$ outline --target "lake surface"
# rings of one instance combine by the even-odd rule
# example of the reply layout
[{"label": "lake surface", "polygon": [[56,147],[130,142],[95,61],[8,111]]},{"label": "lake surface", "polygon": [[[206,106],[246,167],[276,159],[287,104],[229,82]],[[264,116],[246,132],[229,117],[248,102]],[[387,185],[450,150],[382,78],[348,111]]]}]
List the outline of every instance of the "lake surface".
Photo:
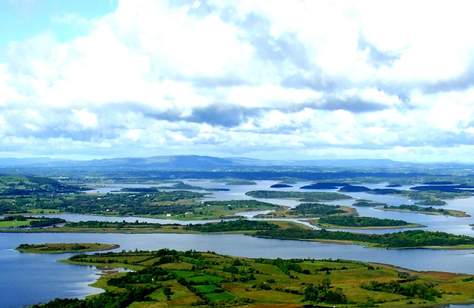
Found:
[{"label": "lake surface", "polygon": [[241,235],[160,234],[68,234],[47,233],[27,234],[1,234],[0,239],[0,294],[2,298],[2,307],[18,307],[52,299],[58,297],[83,297],[97,290],[87,286],[98,278],[99,271],[93,267],[68,265],[56,261],[67,258],[69,254],[54,255],[22,254],[13,249],[22,243],[67,242],[100,242],[121,244],[119,250],[168,248],[182,250],[214,251],[218,253],[244,257],[285,258],[340,258],[364,261],[386,263],[418,270],[431,270],[474,273],[474,254],[470,251],[426,250],[421,249],[405,250],[370,249],[355,245],[340,245],[311,242],[262,239]]},{"label": "lake surface", "polygon": [[[13,249],[23,243],[66,242],[103,242],[120,244],[122,249],[152,249],[169,248],[183,250],[193,249],[203,251],[214,251],[218,253],[238,256],[276,258],[340,258],[374,262],[387,263],[417,270],[431,270],[468,273],[474,274],[474,251],[464,250],[460,251],[415,249],[405,250],[370,249],[355,245],[341,245],[310,242],[261,239],[240,235],[155,234],[67,234],[40,233],[36,234],[0,234],[0,293],[2,307],[19,307],[49,300],[58,297],[82,297],[100,290],[87,286],[97,279],[100,271],[93,267],[68,265],[57,261],[69,257],[70,254],[53,255],[21,254]],[[473,217],[462,218],[387,211],[366,207],[356,207],[361,216],[400,219],[415,223],[426,225],[427,229],[474,236],[474,231],[468,224],[474,224]],[[302,191],[299,187],[311,183],[301,182],[294,184],[292,188],[276,189],[268,188],[278,181],[257,181],[257,185],[229,185],[209,180],[191,180],[183,182],[198,186],[209,188],[229,188],[231,191],[215,191],[208,194],[204,200],[221,200],[254,199],[244,194],[251,190],[279,190]],[[71,221],[92,220],[121,221],[142,221],[162,223],[202,223],[210,221],[182,221],[163,219],[67,214],[47,215],[61,218]],[[413,201],[401,196],[377,195],[365,193],[345,193],[353,197],[387,203],[391,205],[412,204]],[[474,216],[474,197],[451,200],[443,208],[462,210]],[[118,191],[123,187],[149,187],[153,185],[137,184],[104,185],[89,193]],[[291,207],[299,204],[298,200],[276,199],[258,199],[263,201]],[[358,232],[380,233],[385,232],[397,232],[401,229],[386,230],[363,230]],[[338,201],[330,203],[351,206],[355,199]],[[386,183],[364,185],[373,188],[385,187]],[[243,213],[247,218],[259,213],[260,211]],[[470,305],[458,307],[474,307]]]}]

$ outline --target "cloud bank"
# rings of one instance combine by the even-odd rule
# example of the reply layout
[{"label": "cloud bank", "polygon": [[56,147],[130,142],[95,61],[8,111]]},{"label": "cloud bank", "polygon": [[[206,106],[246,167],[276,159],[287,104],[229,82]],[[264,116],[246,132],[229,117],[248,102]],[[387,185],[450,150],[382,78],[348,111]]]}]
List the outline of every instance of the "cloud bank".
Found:
[{"label": "cloud bank", "polygon": [[81,34],[59,40],[53,27],[27,39],[9,42],[5,57],[0,62],[0,152],[2,156],[41,155],[69,157],[149,156],[164,154],[201,154],[279,158],[375,157],[408,160],[471,160],[474,141],[474,39],[469,30],[474,28],[472,1],[304,1],[300,0],[260,1],[184,1],[121,0],[114,11],[95,19],[86,19],[72,15],[55,19],[57,28],[66,22],[82,29]]}]

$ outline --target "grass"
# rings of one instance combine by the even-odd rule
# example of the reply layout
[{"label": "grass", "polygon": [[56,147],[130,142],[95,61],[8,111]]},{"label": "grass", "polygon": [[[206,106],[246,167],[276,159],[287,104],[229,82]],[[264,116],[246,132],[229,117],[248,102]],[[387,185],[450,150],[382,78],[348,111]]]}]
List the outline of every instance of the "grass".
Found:
[{"label": "grass", "polygon": [[0,228],[12,228],[25,227],[30,226],[30,224],[31,220],[14,220],[10,221],[0,221]]},{"label": "grass", "polygon": [[[133,273],[117,273],[104,275],[93,285],[107,291],[104,295],[112,297],[123,292],[129,288],[148,286],[152,288],[151,293],[145,298],[139,298],[129,307],[186,307],[193,306],[202,307],[215,306],[238,307],[300,307],[305,304],[317,304],[323,307],[360,307],[369,305],[383,307],[418,307],[459,303],[468,303],[474,301],[474,276],[468,275],[433,272],[418,272],[381,264],[372,264],[355,261],[339,260],[280,260],[241,258],[225,256],[212,253],[180,252],[169,250],[154,251],[145,251],[76,256],[69,260],[77,264],[87,265],[106,264],[110,267],[124,267],[138,271]],[[441,296],[430,300],[418,295],[412,298],[391,292],[373,291],[362,288],[362,285],[373,281],[384,282],[414,283],[418,284],[431,283]],[[340,288],[347,299],[345,304],[306,301],[303,294],[307,285],[319,285],[324,279],[329,279],[333,290]],[[112,278],[140,275],[144,273],[139,283],[130,282],[118,287],[114,285]],[[146,272],[155,267],[165,270],[168,275],[157,276],[152,280],[148,280]],[[162,260],[146,266],[142,262],[150,259]],[[171,294],[168,298],[164,292],[164,287],[170,288]]]}]

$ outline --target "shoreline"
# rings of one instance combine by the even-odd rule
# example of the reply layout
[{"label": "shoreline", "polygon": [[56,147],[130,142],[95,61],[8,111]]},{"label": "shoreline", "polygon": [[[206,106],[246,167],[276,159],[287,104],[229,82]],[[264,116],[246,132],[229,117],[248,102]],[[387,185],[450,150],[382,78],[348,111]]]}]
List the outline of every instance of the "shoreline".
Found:
[{"label": "shoreline", "polygon": [[403,209],[388,208],[380,207],[373,207],[376,209],[386,211],[402,212],[409,213],[421,214],[426,215],[447,216],[463,218],[471,217],[470,215],[465,212],[456,210],[448,210],[450,209],[446,210],[451,212],[450,213],[446,213],[423,211],[414,211]]},{"label": "shoreline", "polygon": [[285,241],[286,240],[298,241],[315,242],[323,243],[345,245],[358,245],[367,248],[374,249],[372,248],[391,250],[409,250],[413,249],[436,250],[474,250],[474,244],[470,245],[463,245],[441,246],[426,246],[404,247],[392,247],[382,246],[372,243],[366,242],[362,242],[347,240],[318,239],[285,238],[281,238],[264,236],[254,236],[258,238],[269,239],[273,239]]}]

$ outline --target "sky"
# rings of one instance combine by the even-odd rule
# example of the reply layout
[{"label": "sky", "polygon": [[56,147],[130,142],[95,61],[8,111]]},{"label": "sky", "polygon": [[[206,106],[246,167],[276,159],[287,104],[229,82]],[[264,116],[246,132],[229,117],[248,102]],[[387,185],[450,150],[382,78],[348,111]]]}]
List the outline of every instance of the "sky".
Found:
[{"label": "sky", "polygon": [[474,100],[474,1],[398,1],[208,0],[197,1],[187,0],[91,0],[71,1],[49,0],[0,0],[0,157],[43,156],[80,159],[112,157],[188,154],[276,159],[388,158],[396,160],[429,162],[442,161],[474,162]]}]

